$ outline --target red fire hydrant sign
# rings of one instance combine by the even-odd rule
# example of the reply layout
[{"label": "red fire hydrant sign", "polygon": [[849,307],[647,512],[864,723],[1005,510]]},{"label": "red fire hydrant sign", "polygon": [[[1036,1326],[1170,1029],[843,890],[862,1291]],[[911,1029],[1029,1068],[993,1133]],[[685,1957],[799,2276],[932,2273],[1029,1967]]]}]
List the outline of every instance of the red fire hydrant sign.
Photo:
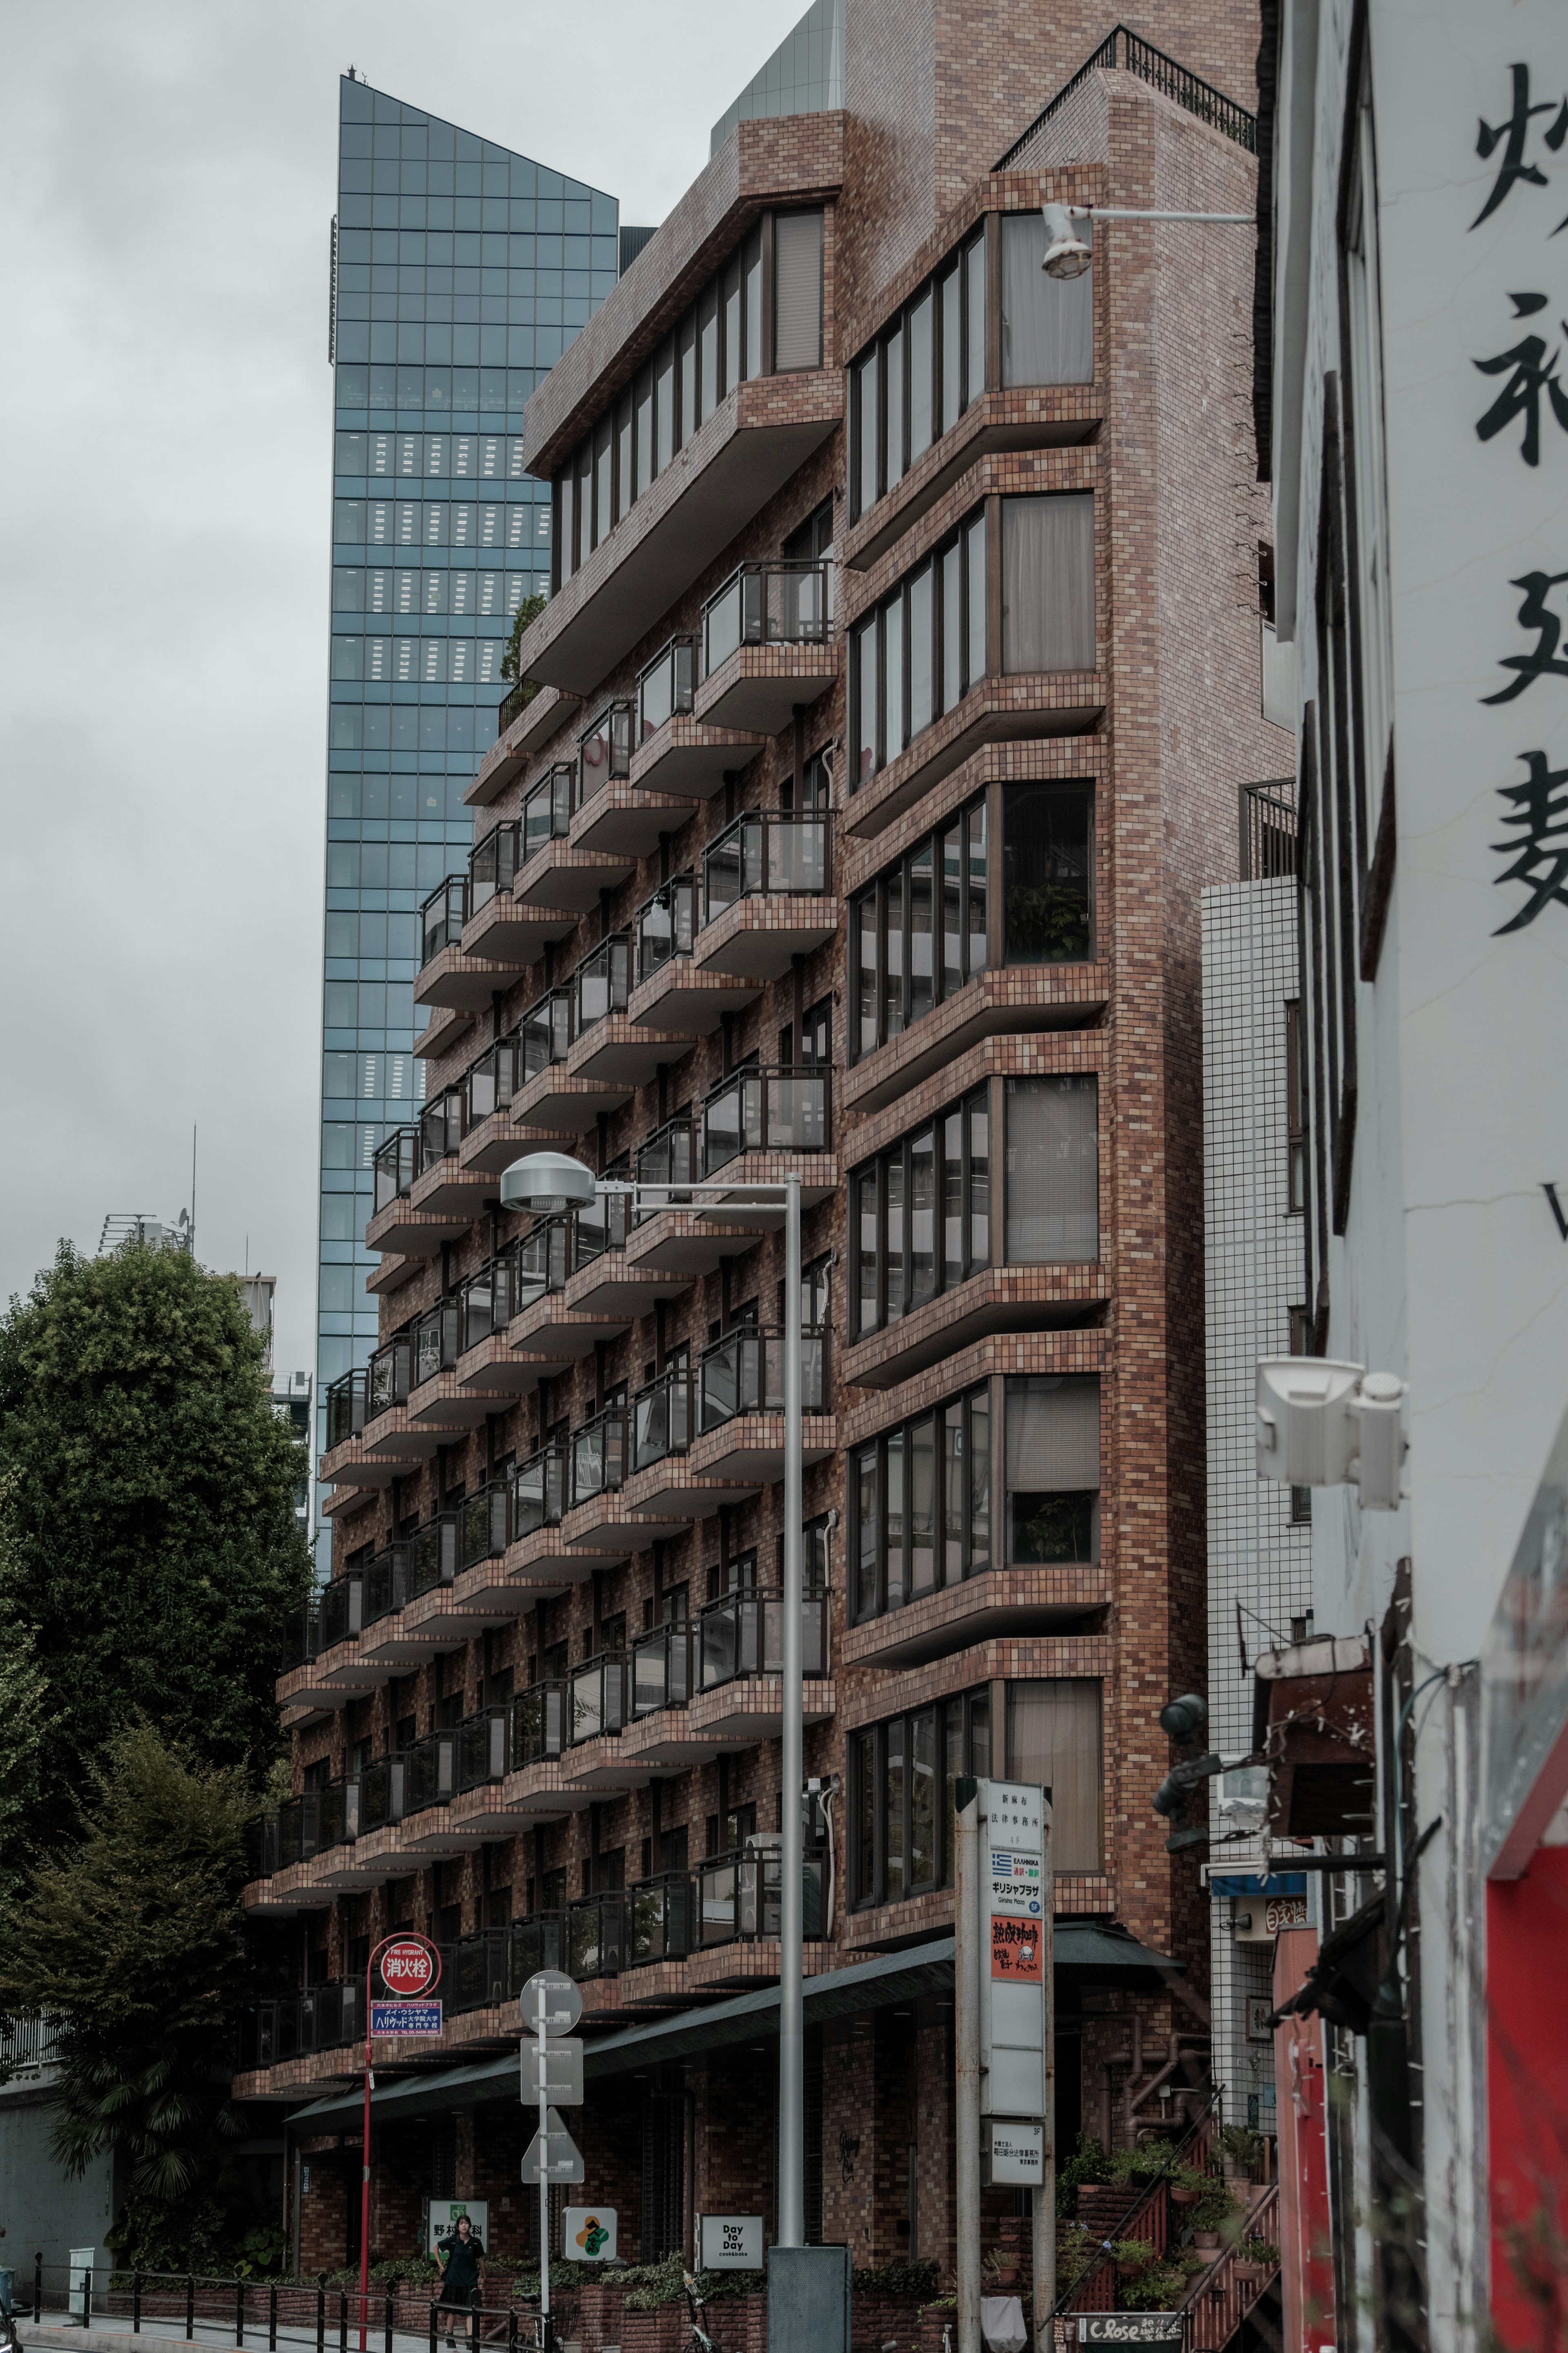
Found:
[{"label": "red fire hydrant sign", "polygon": [[993,1915],[991,1920],[991,1976],[994,1980],[1039,1985],[1043,1982],[1043,1938],[1039,1923]]},{"label": "red fire hydrant sign", "polygon": [[439,1974],[439,1959],[426,1944],[411,1937],[401,1938],[387,1945],[380,1958],[380,1973],[388,1994],[405,2000],[417,2000],[432,1990]]}]

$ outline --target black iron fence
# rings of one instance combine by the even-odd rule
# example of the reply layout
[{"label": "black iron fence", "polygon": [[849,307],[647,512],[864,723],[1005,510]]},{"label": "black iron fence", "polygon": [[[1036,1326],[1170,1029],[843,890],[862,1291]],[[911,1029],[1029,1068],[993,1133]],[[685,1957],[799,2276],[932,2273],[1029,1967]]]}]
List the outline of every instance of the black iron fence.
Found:
[{"label": "black iron fence", "polygon": [[1059,90],[993,167],[999,173],[1013,169],[1042,127],[1096,69],[1121,68],[1140,77],[1184,109],[1234,140],[1248,153],[1257,153],[1257,117],[1152,44],[1119,23]]}]

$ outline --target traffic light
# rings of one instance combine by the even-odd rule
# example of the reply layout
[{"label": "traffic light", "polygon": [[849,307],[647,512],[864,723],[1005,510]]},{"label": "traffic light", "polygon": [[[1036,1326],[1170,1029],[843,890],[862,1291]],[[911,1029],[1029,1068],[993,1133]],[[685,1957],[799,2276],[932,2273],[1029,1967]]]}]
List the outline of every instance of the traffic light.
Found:
[{"label": "traffic light", "polygon": [[1188,1799],[1205,1781],[1223,1770],[1223,1759],[1215,1753],[1200,1753],[1196,1736],[1207,1727],[1208,1715],[1206,1701],[1197,1694],[1186,1694],[1172,1700],[1160,1711],[1159,1725],[1183,1753],[1152,1797],[1153,1810],[1176,1824],[1166,1840],[1167,1851],[1173,1852],[1209,1842],[1207,1827],[1183,1827]]}]

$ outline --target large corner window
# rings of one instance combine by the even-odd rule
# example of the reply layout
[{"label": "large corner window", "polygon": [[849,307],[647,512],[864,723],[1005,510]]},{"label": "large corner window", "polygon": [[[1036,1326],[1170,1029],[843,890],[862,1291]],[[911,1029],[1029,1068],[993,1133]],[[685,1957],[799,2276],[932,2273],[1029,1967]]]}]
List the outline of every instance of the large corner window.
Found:
[{"label": "large corner window", "polygon": [[954,1804],[956,1781],[964,1775],[988,1777],[992,1770],[990,1690],[984,1686],[851,1735],[848,1743],[848,1900],[852,1908],[903,1900],[953,1884],[955,1873]]},{"label": "large corner window", "polygon": [[1007,1686],[1005,1739],[1007,1778],[1047,1787],[1050,1793],[1054,1872],[1098,1873],[1103,1867],[1103,1776],[1102,1685],[1099,1678],[1055,1678],[1012,1683]]},{"label": "large corner window", "polygon": [[1008,1264],[1095,1261],[1099,1256],[1098,1079],[1093,1072],[1010,1076],[1005,1081],[1005,1250]]},{"label": "large corner window", "polygon": [[850,519],[873,506],[987,388],[986,231],[984,224],[908,301],[850,368]]},{"label": "large corner window", "polygon": [[854,1318],[857,1338],[897,1321],[992,1263],[990,1090],[984,1084],[944,1114],[858,1167],[852,1177]]},{"label": "large corner window", "polygon": [[[1093,382],[1093,269],[1068,280],[1046,276],[1043,266],[1047,239],[1041,209],[1002,216],[1002,309],[1001,375],[1004,387],[1086,384]],[[1088,241],[1092,236],[1092,223],[1082,222],[1078,230]]]},{"label": "large corner window", "polygon": [[853,628],[850,636],[852,788],[859,786],[959,702],[986,673],[986,522],[984,508]]},{"label": "large corner window", "polygon": [[772,374],[819,368],[823,365],[825,214],[820,207],[763,216],[717,271],[636,376],[564,462],[555,480],[554,586],[568,580],[741,382]]},{"label": "large corner window", "polygon": [[983,1384],[946,1405],[914,1419],[859,1448],[851,1460],[849,1489],[849,1526],[850,1613],[857,1623],[886,1614],[936,1590],[960,1584],[991,1567],[991,1407],[989,1385]]},{"label": "large corner window", "polygon": [[1088,782],[1018,784],[1002,787],[1003,924],[1005,960],[1010,965],[1086,960],[1093,956],[1093,787]]},{"label": "large corner window", "polygon": [[1098,1562],[1100,1556],[1100,1381],[1097,1376],[1030,1376],[1010,1377],[1005,1385],[1005,1461],[1006,1533],[1009,1563],[1019,1566]]},{"label": "large corner window", "polygon": [[1002,670],[1008,675],[1090,670],[1095,667],[1094,502],[1091,491],[1008,497],[1002,501]]},{"label": "large corner window", "polygon": [[851,912],[855,1014],[849,1027],[852,1057],[868,1053],[923,1018],[989,965],[989,872],[987,798],[982,795],[915,847],[894,867],[854,898]]}]

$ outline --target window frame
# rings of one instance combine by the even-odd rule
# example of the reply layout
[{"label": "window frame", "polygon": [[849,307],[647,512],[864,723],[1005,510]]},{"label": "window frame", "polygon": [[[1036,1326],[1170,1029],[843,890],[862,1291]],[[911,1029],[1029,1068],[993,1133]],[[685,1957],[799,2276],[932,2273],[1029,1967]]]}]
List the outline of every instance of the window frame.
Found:
[{"label": "window frame", "polygon": [[[850,1733],[847,1745],[846,1909],[854,1913],[939,1894],[954,1885],[956,1852],[949,1824],[951,1791],[961,1773],[990,1772],[994,1751],[994,1687],[989,1682],[950,1694]],[[925,1720],[933,1725],[932,1752],[936,1796],[932,1810],[932,1868],[930,1879],[914,1885],[905,1872],[896,1891],[890,1887],[888,1792],[889,1752],[896,1739],[904,1757],[902,1821],[898,1825],[900,1852],[906,1860],[911,1854],[914,1820],[912,1761],[916,1725]],[[951,1730],[957,1730],[961,1753],[955,1771],[948,1741]],[[867,1852],[868,1814],[870,1853]]]},{"label": "window frame", "polygon": [[[885,1430],[851,1451],[847,1485],[846,1603],[847,1623],[857,1626],[887,1618],[931,1594],[950,1590],[988,1572],[995,1564],[997,1377],[990,1377]],[[896,1577],[889,1573],[889,1451],[896,1446],[906,1467],[912,1456],[911,1434],[930,1423],[936,1435],[933,1493],[932,1580],[917,1593],[913,1587],[913,1545],[908,1511],[904,1512],[903,1562]],[[947,1434],[957,1413],[962,1443],[957,1459],[970,1467],[957,1564],[947,1558],[946,1508]],[[976,1551],[975,1464],[984,1464],[986,1549]],[[869,1524],[863,1510],[863,1481],[869,1463],[875,1501]],[[863,1569],[868,1560],[873,1563],[870,1600],[865,1597]]]},{"label": "window frame", "polygon": [[[949,250],[849,363],[850,420],[849,445],[857,460],[848,470],[849,522],[869,512],[993,386],[992,357],[996,330],[992,317],[990,247],[1000,242],[999,214],[986,211]],[[931,436],[921,450],[910,455],[915,396],[911,381],[913,314],[927,299],[931,304],[928,397]],[[957,275],[957,406],[951,418],[945,413],[946,347],[952,323],[948,317],[942,290],[950,275]],[[980,383],[970,383],[974,350],[972,314],[976,275],[986,290],[981,323],[984,339]],[[868,433],[874,443],[871,497],[865,498],[865,443]],[[871,419],[864,415],[868,370],[875,407]],[[897,347],[897,385],[892,387],[888,353]],[[901,460],[890,480],[889,450],[897,450]],[[978,273],[969,259],[977,249],[984,255]],[[889,419],[889,388],[893,389],[898,416]]]}]

